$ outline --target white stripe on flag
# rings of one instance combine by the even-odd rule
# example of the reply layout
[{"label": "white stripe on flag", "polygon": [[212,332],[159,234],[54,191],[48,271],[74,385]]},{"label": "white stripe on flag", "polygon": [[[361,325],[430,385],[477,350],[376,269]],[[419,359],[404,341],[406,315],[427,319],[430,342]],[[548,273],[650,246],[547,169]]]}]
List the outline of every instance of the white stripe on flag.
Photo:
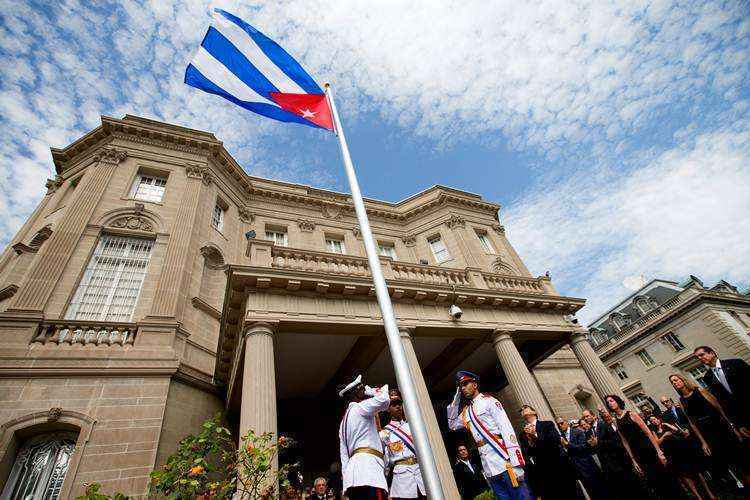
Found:
[{"label": "white stripe on flag", "polygon": [[306,94],[305,90],[301,88],[298,84],[287,75],[268,57],[251,37],[241,28],[232,22],[224,18],[219,12],[214,13],[214,27],[224,36],[282,93],[287,93]]},{"label": "white stripe on flag", "polygon": [[205,48],[201,46],[192,62],[191,62],[204,76],[226,92],[243,101],[250,102],[268,103],[278,107],[278,105],[259,94],[241,80],[208,52]]}]

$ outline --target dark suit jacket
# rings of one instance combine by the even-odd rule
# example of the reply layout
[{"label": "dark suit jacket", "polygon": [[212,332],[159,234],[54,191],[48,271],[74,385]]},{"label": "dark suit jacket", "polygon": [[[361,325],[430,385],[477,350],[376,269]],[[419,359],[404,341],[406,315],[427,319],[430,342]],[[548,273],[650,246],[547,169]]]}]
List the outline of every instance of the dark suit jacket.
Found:
[{"label": "dark suit jacket", "polygon": [[457,460],[453,467],[453,471],[459,491],[463,500],[472,500],[480,493],[484,490],[488,489],[488,485],[484,477],[481,466],[478,461],[470,456],[469,461],[474,469],[474,473],[463,463]]},{"label": "dark suit jacket", "polygon": [[721,359],[720,364],[732,392],[728,392],[714,374],[710,368],[703,378],[709,390],[720,402],[734,423],[739,426],[750,426],[750,421],[747,409],[750,387],[750,367],[743,359]]},{"label": "dark suit jacket", "polygon": [[581,428],[572,428],[571,437],[568,447],[568,453],[573,464],[576,470],[583,479],[597,476],[599,472],[599,468],[593,458],[594,449],[587,441],[588,436]]},{"label": "dark suit jacket", "polygon": [[520,435],[520,443],[524,457],[526,457],[526,470],[529,484],[535,495],[544,498],[556,498],[560,499],[577,497],[575,480],[576,475],[561,443],[561,436],[552,421],[537,421],[536,426],[537,438],[532,444],[524,431]]},{"label": "dark suit jacket", "polygon": [[670,424],[677,425],[684,429],[689,429],[689,423],[686,415],[683,409],[679,406],[674,405],[672,409],[663,411],[662,416],[663,421]]}]

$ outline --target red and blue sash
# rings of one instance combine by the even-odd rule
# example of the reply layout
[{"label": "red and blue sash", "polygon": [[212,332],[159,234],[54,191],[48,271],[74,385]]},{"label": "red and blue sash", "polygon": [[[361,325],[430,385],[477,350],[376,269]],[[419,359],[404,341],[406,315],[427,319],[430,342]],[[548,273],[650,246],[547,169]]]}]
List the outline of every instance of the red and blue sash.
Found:
[{"label": "red and blue sash", "polygon": [[506,461],[510,461],[510,456],[504,443],[489,431],[483,423],[479,419],[474,411],[473,406],[471,404],[467,406],[467,411],[470,421],[478,432],[484,439],[498,455]]},{"label": "red and blue sash", "polygon": [[391,431],[415,456],[417,455],[413,441],[411,436],[400,428],[390,423],[386,425],[387,429],[391,430]]}]

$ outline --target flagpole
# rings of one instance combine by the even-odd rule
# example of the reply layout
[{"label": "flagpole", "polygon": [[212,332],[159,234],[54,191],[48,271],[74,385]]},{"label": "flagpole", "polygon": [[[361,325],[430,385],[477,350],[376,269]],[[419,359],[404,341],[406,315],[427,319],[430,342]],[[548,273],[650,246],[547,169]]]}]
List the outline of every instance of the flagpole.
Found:
[{"label": "flagpole", "polygon": [[427,491],[427,498],[434,500],[444,500],[444,495],[426,428],[409,368],[384,277],[381,269],[379,256],[370,227],[364,203],[343,130],[333,97],[333,92],[330,84],[325,84],[325,91],[332,114],[345,169],[350,187],[353,203],[363,238],[370,269],[375,287],[376,295],[380,308],[398,385],[404,400],[404,406],[415,443],[419,464]]}]

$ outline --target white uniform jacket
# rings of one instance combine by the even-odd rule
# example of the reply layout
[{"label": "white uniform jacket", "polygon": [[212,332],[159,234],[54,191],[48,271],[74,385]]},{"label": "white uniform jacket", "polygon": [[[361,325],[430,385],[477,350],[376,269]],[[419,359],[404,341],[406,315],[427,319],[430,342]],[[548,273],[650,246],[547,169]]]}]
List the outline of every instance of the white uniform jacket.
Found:
[{"label": "white uniform jacket", "polygon": [[419,464],[403,464],[393,465],[399,460],[412,458],[416,459],[416,455],[409,448],[399,436],[404,436],[411,447],[415,448],[409,425],[406,421],[391,421],[380,433],[383,443],[387,450],[388,463],[394,470],[389,492],[390,497],[397,498],[418,498],[419,494],[426,495],[426,491],[420,469]]},{"label": "white uniform jacket", "polygon": [[[459,402],[456,398],[447,408],[448,425],[451,430],[457,430],[468,427],[473,438],[477,443],[486,442],[485,438],[471,421],[469,413],[470,407],[476,417],[487,430],[492,434],[500,437],[508,452],[511,464],[518,478],[523,477],[523,459],[515,432],[500,402],[490,395],[479,394],[459,413]],[[486,443],[478,447],[485,476],[489,478],[507,471],[506,462],[494,449],[490,444]]]},{"label": "white uniform jacket", "polygon": [[351,402],[346,410],[339,429],[340,451],[344,492],[350,487],[369,486],[380,488],[387,491],[388,487],[384,472],[385,465],[384,460],[370,453],[352,453],[358,448],[370,448],[383,453],[383,448],[375,421],[379,412],[387,410],[390,403],[387,384],[382,387],[374,390],[374,396],[360,402]]}]

